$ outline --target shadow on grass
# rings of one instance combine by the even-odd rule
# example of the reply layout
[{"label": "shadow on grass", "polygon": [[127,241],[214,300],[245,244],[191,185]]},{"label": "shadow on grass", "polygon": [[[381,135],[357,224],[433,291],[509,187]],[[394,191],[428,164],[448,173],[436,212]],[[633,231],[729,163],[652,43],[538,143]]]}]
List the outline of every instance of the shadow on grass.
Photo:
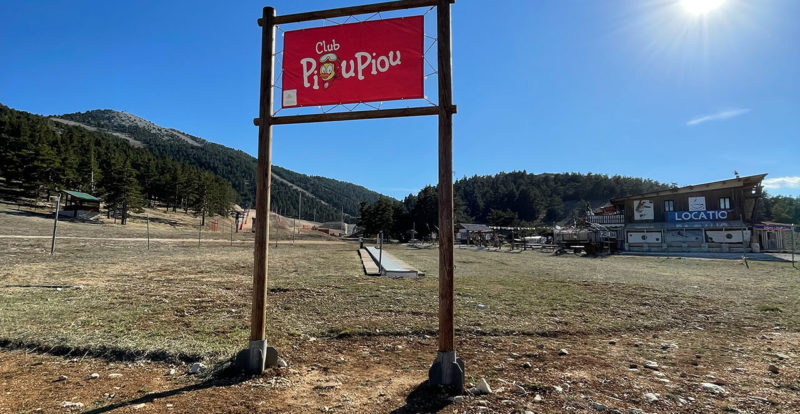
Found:
[{"label": "shadow on grass", "polygon": [[420,384],[407,396],[405,405],[390,412],[394,414],[419,413],[434,413],[440,411],[452,403],[448,398],[448,394],[438,387],[430,387],[427,380]]},{"label": "shadow on grass", "polygon": [[[11,216],[34,217],[44,219],[52,220],[54,216],[54,212],[40,212],[25,210],[7,210],[0,212],[0,214],[13,215]],[[70,222],[101,225],[103,223],[96,218],[74,217],[68,215],[72,213],[64,213],[62,210],[59,216],[59,222]]]},{"label": "shadow on grass", "polygon": [[235,373],[230,370],[227,370],[214,375],[202,382],[170,390],[148,394],[139,398],[112,404],[102,407],[84,411],[84,414],[109,412],[115,410],[144,403],[152,403],[159,399],[167,398],[175,395],[217,387],[226,387],[244,382],[252,378],[254,376]]}]

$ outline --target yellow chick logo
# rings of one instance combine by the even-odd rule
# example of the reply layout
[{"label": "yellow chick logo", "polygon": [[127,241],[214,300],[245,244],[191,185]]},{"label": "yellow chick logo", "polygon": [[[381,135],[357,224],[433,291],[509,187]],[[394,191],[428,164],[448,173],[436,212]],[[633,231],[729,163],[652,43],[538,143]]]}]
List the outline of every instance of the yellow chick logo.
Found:
[{"label": "yellow chick logo", "polygon": [[329,85],[329,81],[336,77],[336,71],[335,64],[338,59],[337,55],[333,53],[326,53],[320,57],[320,76],[324,83],[324,87],[327,88]]}]

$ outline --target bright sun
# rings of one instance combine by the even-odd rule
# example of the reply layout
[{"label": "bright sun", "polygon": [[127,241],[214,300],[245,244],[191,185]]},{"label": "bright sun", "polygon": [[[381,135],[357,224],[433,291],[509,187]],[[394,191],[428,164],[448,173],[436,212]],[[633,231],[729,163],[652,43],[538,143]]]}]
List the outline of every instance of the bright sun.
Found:
[{"label": "bright sun", "polygon": [[723,4],[725,0],[681,0],[682,5],[686,11],[694,15],[703,15],[713,10],[719,8]]}]

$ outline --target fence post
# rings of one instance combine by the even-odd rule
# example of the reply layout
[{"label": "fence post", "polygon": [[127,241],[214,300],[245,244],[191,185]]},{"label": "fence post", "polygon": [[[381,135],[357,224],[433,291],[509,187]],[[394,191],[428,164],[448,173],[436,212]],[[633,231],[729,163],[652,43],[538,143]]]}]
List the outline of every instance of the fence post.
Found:
[{"label": "fence post", "polygon": [[54,254],[55,245],[57,229],[59,210],[60,206],[61,194],[59,191],[54,219],[53,232],[51,244],[50,256]]},{"label": "fence post", "polygon": [[201,241],[202,227],[203,229],[202,221],[200,225],[199,224],[198,241],[198,247],[199,249],[201,245]]},{"label": "fence post", "polygon": [[792,264],[793,268],[797,268],[795,266],[795,226],[796,225],[792,224],[791,229],[792,250]]},{"label": "fence post", "polygon": [[147,239],[147,250],[150,250],[150,236],[149,217],[149,212],[146,216],[146,221]]}]

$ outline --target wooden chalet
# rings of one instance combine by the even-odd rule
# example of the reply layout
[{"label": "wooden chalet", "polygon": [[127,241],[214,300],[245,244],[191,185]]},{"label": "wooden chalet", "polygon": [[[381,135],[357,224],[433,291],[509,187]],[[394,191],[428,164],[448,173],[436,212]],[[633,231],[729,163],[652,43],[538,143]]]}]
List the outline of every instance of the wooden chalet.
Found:
[{"label": "wooden chalet", "polygon": [[761,182],[767,174],[756,175],[670,189],[611,199],[611,207],[606,207],[598,214],[587,216],[587,221],[604,225],[617,231],[619,249],[631,251],[663,251],[738,252],[758,250],[759,246],[753,231],[755,207],[762,193]]}]

